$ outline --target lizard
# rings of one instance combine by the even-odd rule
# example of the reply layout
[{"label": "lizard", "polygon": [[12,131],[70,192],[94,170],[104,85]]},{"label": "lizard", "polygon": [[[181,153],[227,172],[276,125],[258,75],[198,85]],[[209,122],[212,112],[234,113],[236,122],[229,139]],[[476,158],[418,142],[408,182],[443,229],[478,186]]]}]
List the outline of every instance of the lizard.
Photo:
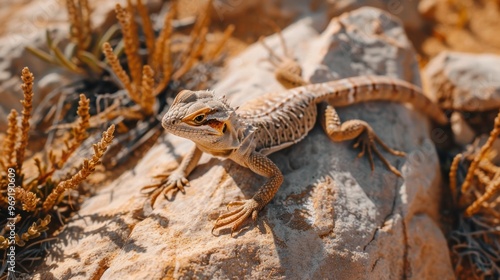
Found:
[{"label": "lizard", "polygon": [[217,157],[227,158],[267,179],[251,199],[230,202],[227,206],[228,212],[219,216],[212,230],[230,226],[232,234],[249,218],[256,220],[259,211],[272,200],[284,180],[282,173],[276,165],[269,159],[268,155],[288,147],[304,139],[315,124],[319,111],[321,125],[331,140],[337,142],[357,139],[354,144],[354,148],[362,148],[357,157],[367,154],[373,171],[374,167],[372,150],[394,174],[401,176],[400,172],[387,161],[374,144],[378,144],[386,151],[397,156],[405,156],[404,152],[391,149],[378,137],[367,122],[360,120],[348,120],[342,123],[334,107],[342,107],[369,101],[389,101],[412,104],[415,109],[424,113],[440,124],[448,124],[448,119],[438,106],[425,96],[419,88],[408,82],[394,78],[383,76],[358,76],[324,83],[310,84],[298,78],[302,69],[291,60],[285,60],[275,73],[277,79],[288,89],[265,94],[237,108],[231,107],[225,97],[216,95],[213,91],[198,91],[182,90],[175,98],[171,106],[162,119],[162,125],[167,132],[193,141],[195,145],[175,170],[163,176],[164,180],[159,184],[144,187],[143,190],[154,189],[150,191],[152,205],[158,195],[162,193],[166,196],[168,192],[185,192],[185,187],[189,185],[188,176],[195,168],[203,153],[207,153]]}]

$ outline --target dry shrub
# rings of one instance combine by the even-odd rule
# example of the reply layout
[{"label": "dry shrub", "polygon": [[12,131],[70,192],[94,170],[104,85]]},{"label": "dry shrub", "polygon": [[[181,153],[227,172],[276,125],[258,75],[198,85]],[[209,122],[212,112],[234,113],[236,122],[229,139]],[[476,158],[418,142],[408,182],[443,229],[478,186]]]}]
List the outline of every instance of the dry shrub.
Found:
[{"label": "dry shrub", "polygon": [[[458,154],[454,159],[450,169],[450,187],[454,202],[459,212],[456,229],[451,232],[450,238],[451,252],[455,265],[455,271],[458,278],[463,279],[500,279],[500,273],[500,217],[500,168],[492,163],[491,159],[495,156],[496,152],[491,149],[494,142],[500,133],[500,112],[496,117],[494,127],[487,141],[480,149],[467,154]],[[457,188],[457,175],[463,175],[458,171],[469,163],[465,176],[458,176],[462,184]]]},{"label": "dry shrub", "polygon": [[[115,11],[122,30],[124,49],[127,59],[128,75],[121,65],[118,57],[109,43],[103,44],[103,50],[108,62],[116,76],[127,91],[132,101],[140,106],[140,110],[146,115],[157,113],[153,108],[156,102],[156,97],[172,82],[177,82],[198,64],[214,61],[219,55],[235,27],[229,25],[222,38],[211,50],[207,49],[207,36],[210,17],[206,12],[199,15],[186,42],[182,48],[173,45],[173,23],[176,13],[176,1],[172,2],[169,12],[164,16],[163,27],[156,38],[146,9],[141,0],[137,0],[135,7],[129,0],[126,9],[117,3]],[[137,25],[134,14],[135,9],[139,15],[141,20],[147,54],[147,58],[142,58],[139,52],[140,45]]]},{"label": "dry shrub", "polygon": [[0,156],[0,254],[2,255],[0,277],[4,277],[7,273],[6,269],[7,251],[14,245],[16,249],[16,269],[23,268],[27,272],[34,261],[41,259],[46,249],[46,245],[53,237],[54,232],[61,226],[58,219],[54,222],[53,216],[61,218],[63,209],[68,209],[69,202],[65,195],[67,190],[76,189],[81,182],[93,172],[113,138],[114,126],[110,126],[98,143],[94,145],[94,155],[89,159],[85,159],[82,166],[75,168],[78,170],[68,179],[60,178],[54,175],[55,171],[60,170],[80,146],[87,137],[86,131],[89,126],[89,100],[81,93],[77,112],[78,120],[73,126],[71,135],[64,139],[65,147],[59,151],[49,150],[47,163],[38,158],[32,159],[37,169],[37,174],[33,176],[27,173],[24,167],[26,151],[29,142],[30,120],[32,111],[33,83],[34,77],[28,68],[24,68],[22,74],[24,98],[21,102],[23,109],[18,124],[18,113],[13,109],[8,117],[8,128]]}]

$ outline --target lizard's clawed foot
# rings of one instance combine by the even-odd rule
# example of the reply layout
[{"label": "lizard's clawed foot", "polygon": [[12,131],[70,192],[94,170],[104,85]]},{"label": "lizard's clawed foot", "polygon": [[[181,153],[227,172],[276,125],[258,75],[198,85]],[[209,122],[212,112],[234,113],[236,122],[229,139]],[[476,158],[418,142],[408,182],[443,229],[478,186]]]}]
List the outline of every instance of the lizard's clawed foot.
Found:
[{"label": "lizard's clawed foot", "polygon": [[376,146],[375,142],[381,146],[385,150],[394,155],[403,157],[407,155],[403,152],[392,149],[385,144],[372,130],[368,128],[360,135],[355,143],[354,142],[353,148],[357,148],[361,146],[361,150],[357,157],[359,158],[363,156],[366,152],[369,160],[372,171],[374,170],[374,165],[372,151],[376,154],[381,161],[385,164],[388,169],[396,175],[400,177],[402,176],[399,170],[389,163],[385,158],[380,152]]},{"label": "lizard's clawed foot", "polygon": [[[154,204],[159,195],[163,193],[164,197],[170,201],[175,196],[178,191],[181,191],[184,195],[185,191],[185,187],[189,187],[189,182],[184,175],[175,172],[171,172],[173,173],[155,176],[155,178],[160,179],[160,182],[155,184],[149,185],[141,188],[141,192],[148,195],[150,198],[151,208]],[[168,196],[171,191],[172,195],[169,200]]]},{"label": "lizard's clawed foot", "polygon": [[[253,199],[248,199],[250,200],[237,201],[229,203],[227,206],[229,212],[222,215],[217,219],[213,228],[212,233],[217,229],[227,226],[231,226],[231,235],[241,226],[246,219],[250,217],[254,220],[256,220],[257,216],[260,206],[258,202]],[[228,208],[233,206],[236,206],[236,208],[232,210]]]}]

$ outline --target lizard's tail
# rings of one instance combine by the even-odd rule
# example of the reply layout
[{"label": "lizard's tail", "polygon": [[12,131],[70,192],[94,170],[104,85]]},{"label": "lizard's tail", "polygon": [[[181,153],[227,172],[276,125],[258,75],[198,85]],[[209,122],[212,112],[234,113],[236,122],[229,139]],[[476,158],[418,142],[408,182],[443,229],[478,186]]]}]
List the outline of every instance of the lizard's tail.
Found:
[{"label": "lizard's tail", "polygon": [[411,104],[415,109],[424,113],[440,124],[448,124],[448,119],[439,106],[423,94],[421,89],[405,81],[393,78],[380,76],[361,76],[357,77],[347,78],[325,83],[308,85],[307,87],[315,87],[312,91],[316,94],[317,101],[324,101],[328,100],[333,106],[341,107],[367,101],[391,101]]}]

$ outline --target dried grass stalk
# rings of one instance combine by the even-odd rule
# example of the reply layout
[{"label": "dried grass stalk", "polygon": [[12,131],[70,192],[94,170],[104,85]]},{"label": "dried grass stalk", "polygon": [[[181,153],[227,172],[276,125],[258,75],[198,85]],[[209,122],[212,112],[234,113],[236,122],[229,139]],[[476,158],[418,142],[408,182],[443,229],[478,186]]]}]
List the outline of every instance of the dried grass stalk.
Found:
[{"label": "dried grass stalk", "polygon": [[138,38],[137,29],[131,10],[132,8],[129,0],[129,9],[123,9],[118,3],[115,9],[117,18],[121,25],[124,43],[124,48],[127,58],[129,69],[130,74],[132,79],[132,83],[136,85],[140,85],[142,76],[142,65],[141,60],[138,53],[139,46],[139,42]]},{"label": "dried grass stalk", "polygon": [[77,13],[77,8],[74,1],[72,0],[66,0],[66,7],[68,14],[68,19],[70,23],[70,40],[75,43],[76,43],[79,47],[82,40],[83,35],[80,29],[81,19],[78,12]]},{"label": "dried grass stalk", "polygon": [[462,154],[457,154],[454,158],[450,167],[449,177],[450,187],[451,192],[453,201],[456,203],[457,196],[457,192],[456,187],[457,189],[456,178],[457,172],[459,164],[463,156]]},{"label": "dried grass stalk", "polygon": [[187,47],[185,52],[182,55],[182,60],[186,60],[190,51],[194,50],[194,46],[196,43],[198,38],[201,38],[200,34],[202,33],[203,29],[203,28],[207,28],[207,30],[210,23],[210,14],[207,12],[209,11],[212,4],[212,0],[208,0],[207,3],[206,8],[201,11],[207,11],[205,12],[201,12],[195,23],[191,32],[190,35],[191,40],[188,47]]},{"label": "dried grass stalk", "polygon": [[78,96],[80,97],[79,104],[77,111],[77,115],[79,116],[79,120],[77,125],[76,126],[73,131],[74,132],[74,136],[77,141],[83,141],[87,136],[87,135],[86,131],[89,126],[90,114],[90,101],[83,93]]},{"label": "dried grass stalk", "polygon": [[173,11],[171,11],[167,17],[165,21],[164,27],[158,41],[161,43],[161,53],[155,55],[160,55],[159,60],[154,62],[157,68],[156,72],[161,73],[161,77],[159,77],[159,81],[157,85],[154,90],[154,94],[155,96],[162,92],[171,80],[171,76],[173,71],[173,66],[171,48],[172,23],[173,19]]},{"label": "dried grass stalk", "polygon": [[66,149],[63,150],[60,158],[56,164],[57,168],[61,168],[68,159],[72,153],[76,150],[87,137],[87,130],[90,124],[90,112],[89,114],[90,106],[90,99],[86,98],[84,94],[80,94],[80,99],[78,108],[77,113],[79,117],[77,122],[72,131],[73,135],[72,139],[66,142]]},{"label": "dried grass stalk", "polygon": [[494,194],[496,194],[500,187],[500,173],[496,173],[495,176],[489,183],[486,187],[484,194],[477,198],[465,211],[465,217],[469,217],[473,215],[478,212],[481,207],[482,204],[492,198]]},{"label": "dried grass stalk", "polygon": [[108,42],[103,44],[103,51],[113,71],[122,83],[124,87],[129,93],[130,98],[136,103],[139,104],[140,100],[139,95],[136,90],[136,88],[131,82],[129,77],[122,67],[116,55],[115,55],[111,46]]},{"label": "dried grass stalk", "polygon": [[155,95],[153,94],[154,82],[154,72],[149,65],[145,65],[143,68],[142,86],[141,91],[141,106],[144,111],[145,115],[150,115],[153,113],[153,109],[155,102]]},{"label": "dried grass stalk", "polygon": [[479,166],[480,169],[491,174],[495,174],[500,172],[500,167],[497,166],[492,163],[490,159],[494,157],[490,157],[489,159],[485,159],[480,161],[478,166]]},{"label": "dried grass stalk", "polygon": [[68,18],[71,26],[70,31],[70,40],[76,44],[79,50],[84,50],[87,48],[90,41],[91,26],[90,25],[90,14],[91,12],[87,0],[78,0],[76,3],[75,0],[66,0],[66,5],[68,13]]},{"label": "dried grass stalk", "polygon": [[91,12],[92,12],[89,5],[88,0],[79,0],[82,14],[83,30],[83,34],[85,34],[85,38],[90,38],[91,34]]},{"label": "dried grass stalk", "polygon": [[462,194],[466,194],[470,187],[474,173],[480,161],[485,158],[488,152],[492,146],[495,140],[500,133],[500,112],[495,119],[494,126],[486,143],[481,147],[480,151],[474,158],[469,167],[466,177],[462,186]]},{"label": "dried grass stalk", "polygon": [[[141,18],[142,24],[143,29],[146,41],[146,45],[149,54],[153,54],[154,53],[155,43],[155,37],[154,32],[147,8],[143,5],[142,0],[138,0],[137,3],[137,10]],[[152,56],[149,57],[152,58]]]},{"label": "dried grass stalk", "polygon": [[16,187],[15,190],[15,195],[16,201],[20,201],[22,206],[23,211],[34,212],[37,208],[38,203],[40,200],[40,198],[37,198],[36,194],[30,191],[25,190],[21,187]]},{"label": "dried grass stalk", "polygon": [[160,80],[154,90],[154,94],[155,96],[161,93],[169,83],[171,79],[171,77],[173,70],[173,63],[171,57],[171,50],[170,41],[171,43],[170,37],[167,37],[167,41],[166,39],[162,58],[162,75],[159,80]]},{"label": "dried grass stalk", "polygon": [[17,150],[16,155],[17,173],[21,175],[21,171],[24,160],[25,152],[28,143],[30,123],[29,122],[31,115],[32,108],[33,88],[33,82],[34,78],[33,74],[29,71],[28,67],[23,68],[21,78],[23,82],[22,89],[24,94],[24,98],[21,102],[23,106],[22,115],[21,127],[20,144]]},{"label": "dried grass stalk", "polygon": [[127,0],[127,5],[126,9],[128,16],[129,21],[128,22],[128,31],[131,38],[134,43],[133,46],[135,48],[134,51],[135,52],[139,62],[138,66],[142,66],[141,58],[139,56],[139,52],[138,52],[140,45],[139,40],[138,29],[137,24],[135,20],[135,8],[131,0]]},{"label": "dried grass stalk", "polygon": [[65,146],[61,153],[61,155],[58,160],[57,158],[52,150],[50,150],[48,156],[51,167],[48,171],[43,168],[40,161],[36,159],[36,164],[39,174],[37,180],[37,184],[41,184],[45,182],[46,179],[53,175],[53,174],[57,169],[61,169],[70,157],[87,137],[87,132],[86,132],[90,125],[90,100],[86,98],[84,94],[80,94],[80,99],[78,108],[77,113],[79,117],[77,121],[72,128],[72,138],[64,140]]},{"label": "dried grass stalk", "polygon": [[474,174],[477,179],[478,180],[480,185],[484,185],[485,186],[489,184],[490,184],[491,180],[490,177],[482,170],[478,169],[476,170],[475,170]]},{"label": "dried grass stalk", "polygon": [[199,36],[198,44],[196,46],[193,50],[185,60],[182,66],[174,73],[173,77],[174,81],[179,79],[191,69],[194,65],[196,60],[198,60],[202,53],[206,42],[205,37],[208,32],[208,28],[207,27],[203,27]]},{"label": "dried grass stalk", "polygon": [[107,149],[113,139],[113,134],[115,129],[115,125],[111,125],[103,134],[102,138],[98,143],[93,145],[94,150],[94,154],[90,160],[84,160],[83,167],[75,174],[69,179],[64,181],[60,182],[47,197],[42,206],[43,211],[46,213],[53,207],[55,203],[58,199],[65,191],[76,187],[92,173],[97,165],[100,164],[100,160],[103,155]]},{"label": "dried grass stalk", "polygon": [[27,231],[22,234],[20,237],[17,233],[15,236],[16,244],[17,245],[22,247],[26,245],[25,241],[26,242],[32,239],[36,238],[40,236],[42,232],[46,231],[50,228],[47,227],[51,220],[51,216],[50,215],[46,215],[44,219],[39,219],[30,226]]},{"label": "dried grass stalk", "polygon": [[176,10],[176,5],[172,5],[172,10],[168,19],[165,23],[163,30],[161,30],[165,32],[165,38],[162,43],[163,48],[163,52],[160,60],[161,70],[159,68],[157,73],[162,75],[160,81],[155,89],[155,95],[157,95],[167,86],[170,81],[173,70],[173,66],[171,46],[171,39],[173,31],[173,20],[175,16]]},{"label": "dried grass stalk", "polygon": [[206,62],[214,59],[218,57],[232,34],[234,32],[235,26],[231,24],[225,30],[223,34],[223,36],[216,47],[214,47],[212,51],[204,57],[204,62]]},{"label": "dried grass stalk", "polygon": [[41,159],[38,157],[34,157],[35,166],[36,166],[38,173],[38,178],[40,178],[45,177],[46,171],[46,165],[42,163]]},{"label": "dried grass stalk", "polygon": [[7,168],[15,165],[15,146],[17,141],[18,133],[17,118],[18,114],[16,110],[12,109],[8,116],[8,127],[2,150],[2,163],[6,169]]},{"label": "dried grass stalk", "polygon": [[170,39],[172,32],[172,22],[175,17],[176,7],[176,3],[175,1],[171,4],[169,12],[165,16],[163,27],[155,43],[154,52],[152,52],[150,64],[156,73],[162,73],[162,66],[164,65],[163,61],[165,56],[163,52],[168,51],[170,54]]}]

